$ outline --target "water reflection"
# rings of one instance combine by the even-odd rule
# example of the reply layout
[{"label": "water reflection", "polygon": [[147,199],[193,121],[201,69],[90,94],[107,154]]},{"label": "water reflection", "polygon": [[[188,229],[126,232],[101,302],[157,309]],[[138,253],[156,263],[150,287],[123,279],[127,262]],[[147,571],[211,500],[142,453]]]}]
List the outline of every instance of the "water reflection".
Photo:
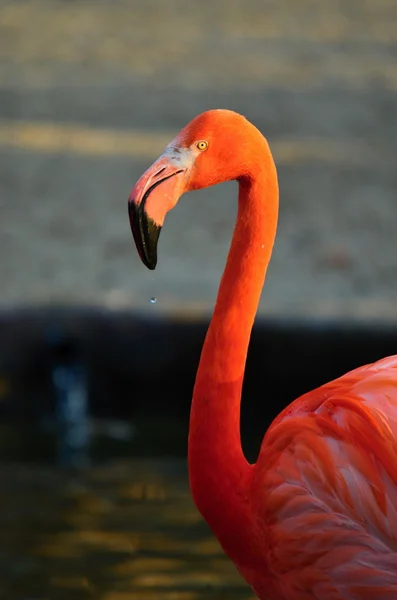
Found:
[{"label": "water reflection", "polygon": [[134,460],[105,467],[96,467],[81,471],[66,471],[42,467],[0,466],[0,474],[3,492],[0,497],[0,524],[3,542],[0,548],[0,572],[7,575],[0,584],[0,596],[8,599],[61,600],[93,598],[100,600],[206,600],[211,599],[252,600],[252,594],[241,579],[196,511],[190,499],[184,461],[170,461]]},{"label": "water reflection", "polygon": [[58,461],[61,466],[84,467],[88,465],[89,459],[90,435],[87,378],[86,367],[82,352],[78,341],[65,335],[60,327],[53,324],[46,333],[46,339],[50,354],[51,367],[50,367],[52,383],[54,392],[56,428],[58,441]]},{"label": "water reflection", "polygon": [[88,403],[87,392],[84,380],[84,368],[80,365],[58,365],[53,369],[52,376],[53,383],[56,391],[56,415],[58,427],[58,458],[60,466],[69,466],[82,467],[88,464],[90,436],[88,416]]}]

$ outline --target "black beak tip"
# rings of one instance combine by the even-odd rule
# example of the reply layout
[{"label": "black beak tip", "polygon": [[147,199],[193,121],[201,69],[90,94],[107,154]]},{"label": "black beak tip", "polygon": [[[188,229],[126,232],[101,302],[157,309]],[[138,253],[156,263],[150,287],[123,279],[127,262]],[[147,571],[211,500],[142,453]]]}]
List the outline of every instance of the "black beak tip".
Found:
[{"label": "black beak tip", "polygon": [[150,270],[155,270],[157,263],[157,245],[161,230],[161,226],[158,226],[151,218],[147,216],[141,204],[137,206],[133,203],[129,201],[128,208],[131,229],[138,253],[144,265]]},{"label": "black beak tip", "polygon": [[148,269],[153,271],[156,269],[157,263],[157,256],[153,256],[149,259],[151,260],[145,260],[143,261],[145,265]]}]

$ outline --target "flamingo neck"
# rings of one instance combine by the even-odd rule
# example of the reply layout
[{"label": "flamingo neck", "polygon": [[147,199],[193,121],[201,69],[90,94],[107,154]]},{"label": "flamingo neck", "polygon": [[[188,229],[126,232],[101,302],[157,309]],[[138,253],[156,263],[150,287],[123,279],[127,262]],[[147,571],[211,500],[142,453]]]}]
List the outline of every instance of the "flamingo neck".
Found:
[{"label": "flamingo neck", "polygon": [[238,215],[225,270],[221,282],[213,315],[204,344],[196,379],[191,410],[188,453],[190,483],[193,497],[198,508],[220,541],[225,551],[237,562],[243,557],[249,562],[250,553],[247,544],[249,539],[250,517],[248,502],[252,468],[245,458],[241,444],[240,427],[241,394],[247,354],[251,332],[274,242],[277,224],[278,208],[278,190],[276,170],[266,142],[265,152],[258,164],[265,165],[256,171],[255,177],[241,179],[239,185]]}]

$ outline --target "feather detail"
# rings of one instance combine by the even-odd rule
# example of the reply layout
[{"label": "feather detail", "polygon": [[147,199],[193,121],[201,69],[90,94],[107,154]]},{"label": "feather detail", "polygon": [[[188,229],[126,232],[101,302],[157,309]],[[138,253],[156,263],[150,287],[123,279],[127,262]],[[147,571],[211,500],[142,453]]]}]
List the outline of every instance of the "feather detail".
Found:
[{"label": "feather detail", "polygon": [[354,371],[299,398],[278,417],[265,436],[254,472],[251,495],[252,510],[269,546],[268,560],[279,582],[279,591],[287,598],[370,599],[397,598],[397,357],[391,357]]}]

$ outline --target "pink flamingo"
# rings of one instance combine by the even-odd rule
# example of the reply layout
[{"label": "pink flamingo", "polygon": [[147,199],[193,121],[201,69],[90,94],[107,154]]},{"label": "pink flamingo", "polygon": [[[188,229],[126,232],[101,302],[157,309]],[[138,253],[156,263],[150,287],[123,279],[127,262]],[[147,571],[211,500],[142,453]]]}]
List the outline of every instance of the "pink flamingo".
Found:
[{"label": "pink flamingo", "polygon": [[[243,117],[231,111],[213,110],[199,115],[178,134],[161,156],[139,179],[129,198],[130,223],[140,257],[148,268],[154,269],[157,261],[157,242],[166,213],[174,207],[183,193],[229,180],[237,180],[239,184],[238,217],[211,323],[204,343],[193,395],[188,446],[188,460],[191,491],[197,507],[217,537],[224,550],[259,597],[264,600],[397,600],[397,357],[393,356],[357,369],[298,398],[277,417],[265,434],[256,464],[249,464],[243,454],[240,436],[240,413],[241,393],[249,340],[275,238],[278,213],[278,187],[276,169],[267,142],[258,129]],[[272,402],[264,388],[262,402]]]}]

